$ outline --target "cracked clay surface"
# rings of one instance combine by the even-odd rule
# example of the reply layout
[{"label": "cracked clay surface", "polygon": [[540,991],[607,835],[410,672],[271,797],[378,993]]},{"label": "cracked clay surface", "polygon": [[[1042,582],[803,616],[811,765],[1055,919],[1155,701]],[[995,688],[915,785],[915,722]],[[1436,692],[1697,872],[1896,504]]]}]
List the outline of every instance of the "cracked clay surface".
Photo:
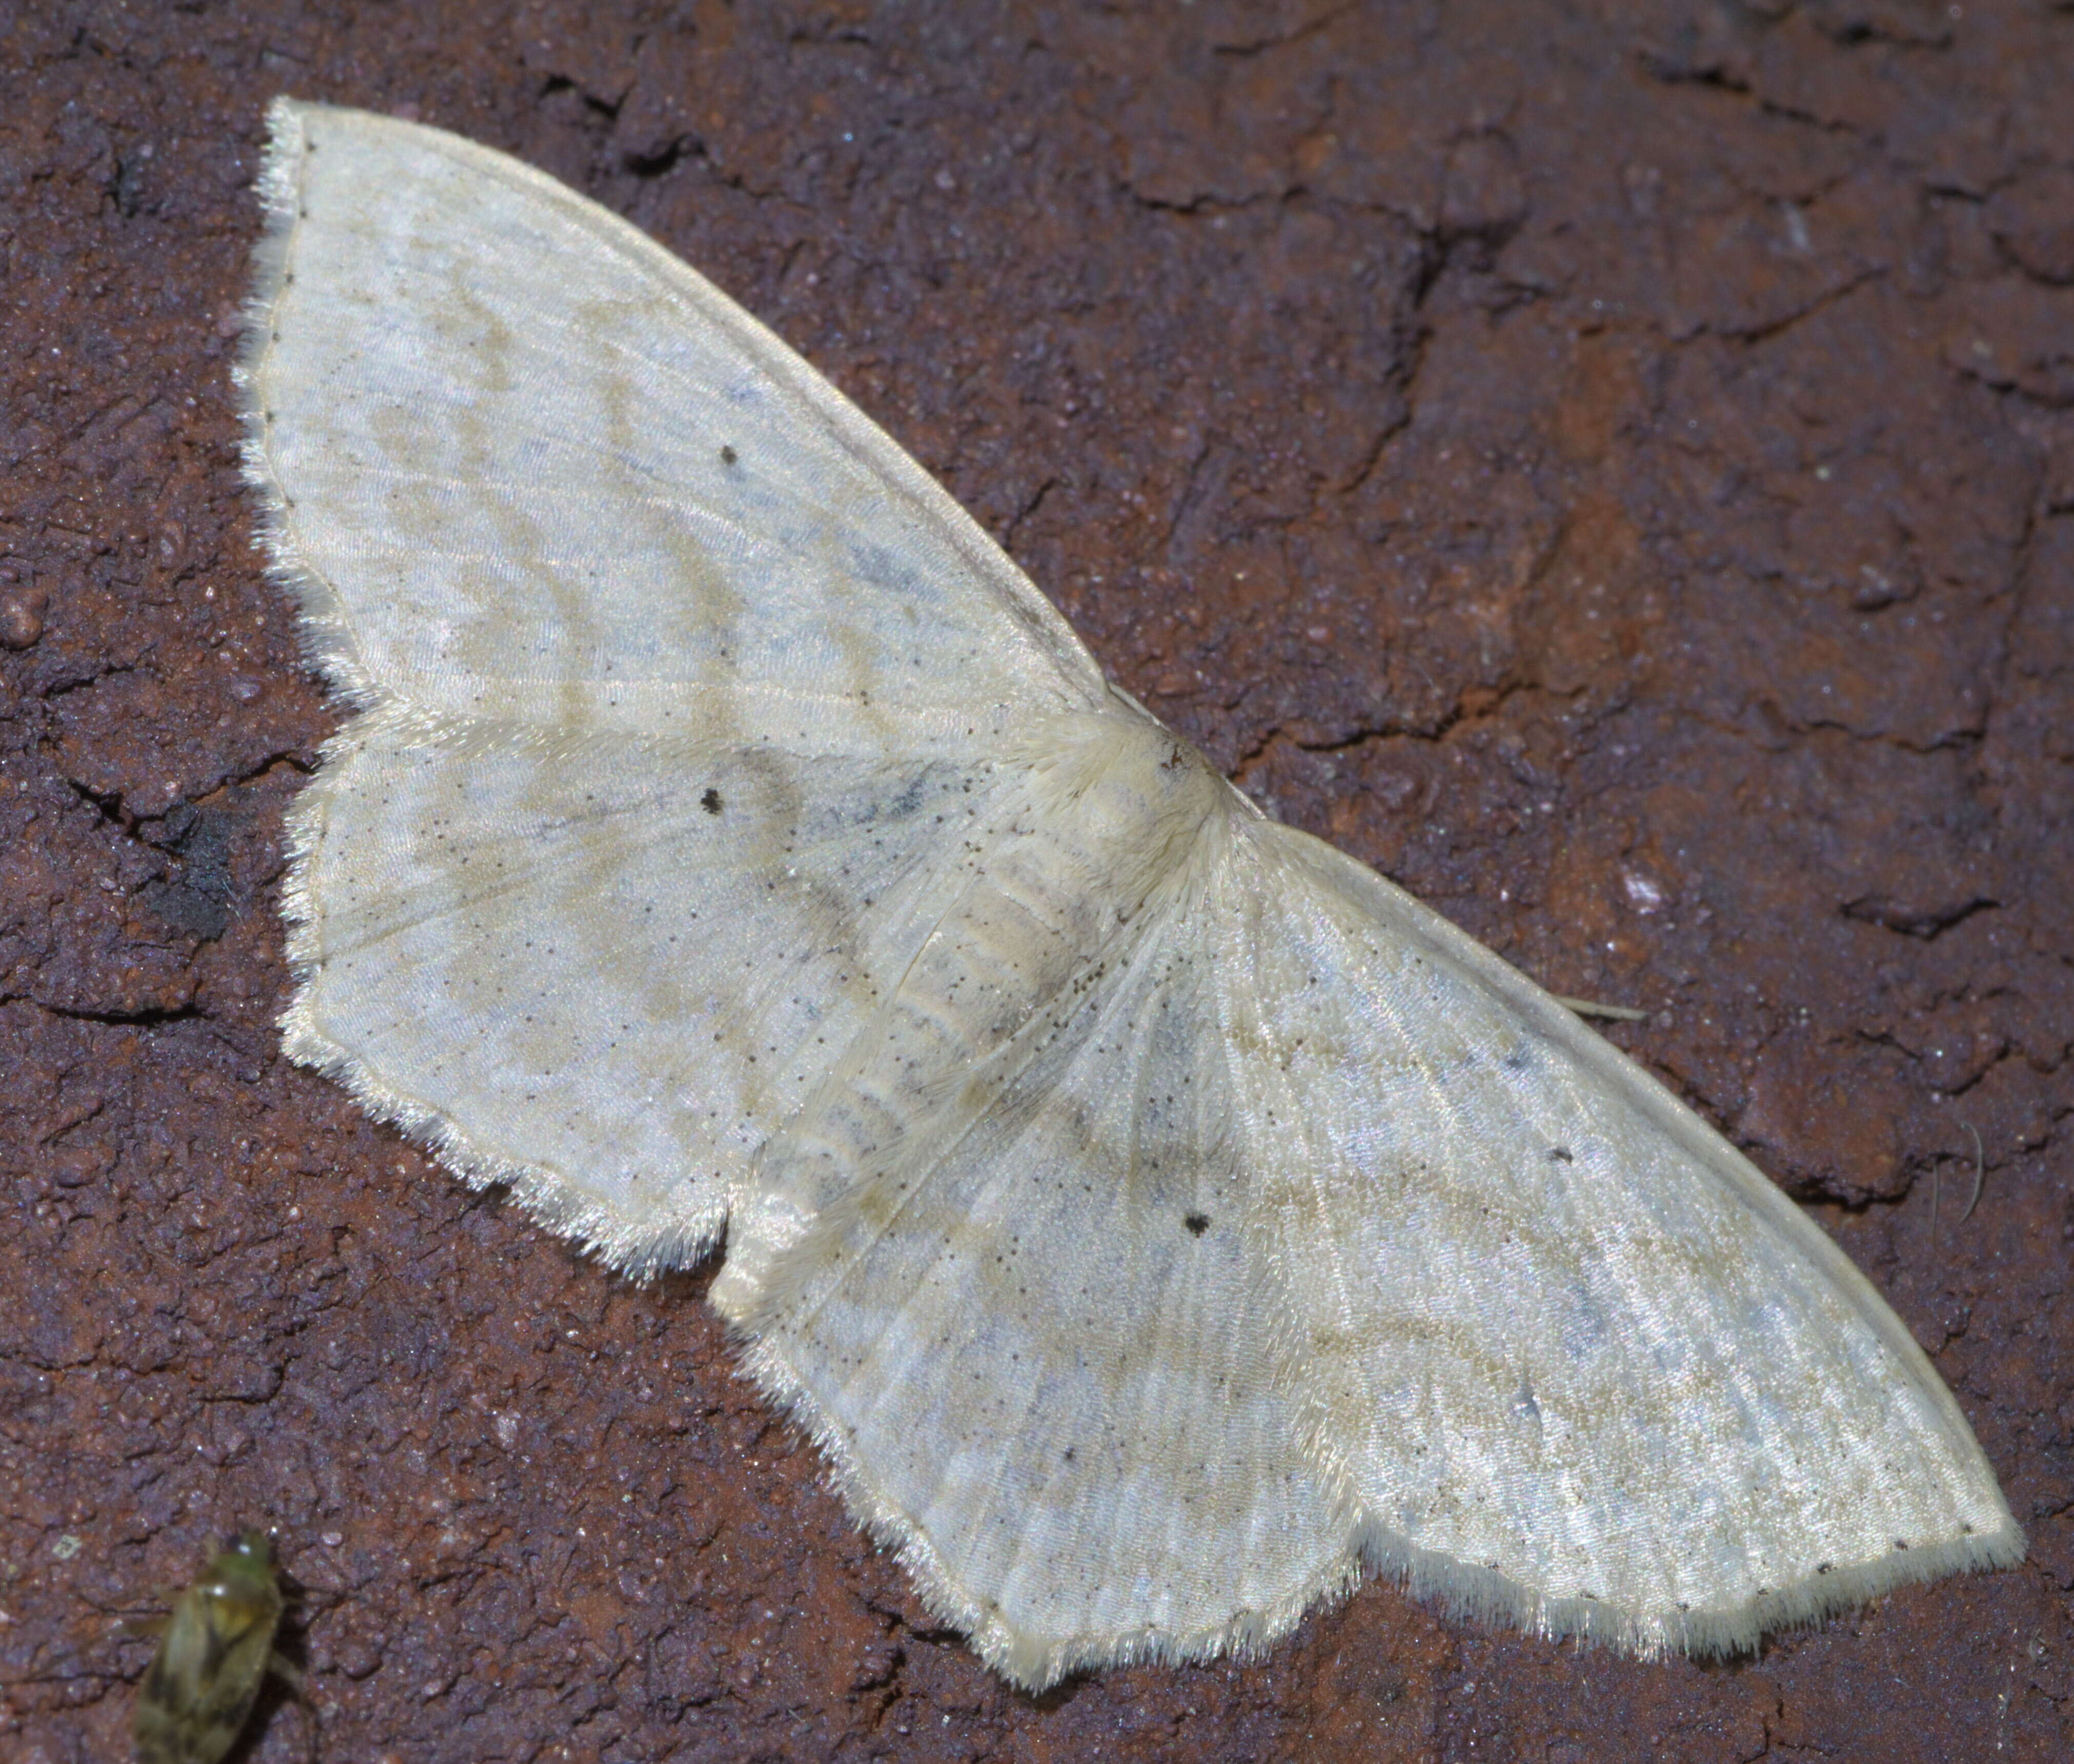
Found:
[{"label": "cracked clay surface", "polygon": [[[2043,1],[1452,6],[547,4],[22,6],[0,17],[0,1756],[30,1764],[118,1758],[148,1645],[113,1631],[244,1524],[276,1528],[324,1758],[415,1763],[779,1759],[2046,1760],[2074,1753],[2074,10]],[[1608,1031],[1721,1125],[1836,1235],[1935,1357],[1995,1465],[2033,1551],[2022,1569],[1912,1589],[1734,1665],[1643,1664],[1445,1621],[1373,1584],[1258,1662],[1101,1673],[1031,1700],[989,1675],[846,1519],[808,1450],[735,1377],[699,1270],[637,1289],[458,1183],[279,1052],[281,816],[334,723],[253,550],[228,384],[265,101],[275,90],[418,116],[520,154],[629,215],[777,327],[1001,535],[1122,683],[1279,814],[1380,866],[1555,990],[1651,1011]],[[251,1760],[304,1756],[304,1715],[271,1692]]]}]

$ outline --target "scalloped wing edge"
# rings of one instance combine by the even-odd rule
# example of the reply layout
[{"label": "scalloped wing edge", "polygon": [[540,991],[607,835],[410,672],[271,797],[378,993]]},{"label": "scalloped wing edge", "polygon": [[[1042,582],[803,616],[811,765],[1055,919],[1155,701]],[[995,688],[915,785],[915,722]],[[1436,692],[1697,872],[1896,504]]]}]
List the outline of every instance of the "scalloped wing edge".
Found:
[{"label": "scalloped wing edge", "polygon": [[287,815],[287,863],[280,908],[287,928],[286,953],[295,989],[278,1021],[287,1056],[341,1084],[370,1116],[394,1126],[473,1189],[504,1185],[531,1219],[638,1283],[696,1261],[718,1241],[726,1227],[727,1208],[723,1204],[669,1222],[662,1229],[638,1225],[609,1208],[580,1199],[568,1180],[549,1167],[512,1157],[473,1139],[444,1112],[389,1083],[318,1027],[314,998],[321,954],[312,878],[330,799],[330,770],[357,750],[372,725],[382,720],[408,721],[409,711],[392,702],[353,717],[320,750],[317,776],[297,795]]},{"label": "scalloped wing edge", "polygon": [[1270,1605],[1184,1632],[1153,1627],[1064,1641],[1022,1634],[962,1586],[913,1517],[882,1496],[842,1434],[792,1372],[775,1343],[730,1326],[741,1368],[766,1398],[812,1440],[849,1514],[910,1576],[931,1616],[964,1633],[986,1664],[1026,1692],[1037,1693],[1078,1672],[1113,1667],[1200,1664],[1226,1655],[1241,1663],[1260,1658],[1312,1613],[1345,1601],[1371,1576],[1441,1616],[1557,1641],[1572,1638],[1649,1662],[1679,1655],[1704,1660],[1754,1653],[1766,1637],[1808,1628],[1903,1587],[1957,1573],[2014,1567],[2024,1559],[2026,1543],[2018,1527],[1894,1551],[1876,1561],[1841,1568],[1730,1610],[1651,1617],[1593,1599],[1549,1599],[1503,1574],[1418,1547],[1365,1514],[1351,1522],[1336,1558],[1301,1589]]}]

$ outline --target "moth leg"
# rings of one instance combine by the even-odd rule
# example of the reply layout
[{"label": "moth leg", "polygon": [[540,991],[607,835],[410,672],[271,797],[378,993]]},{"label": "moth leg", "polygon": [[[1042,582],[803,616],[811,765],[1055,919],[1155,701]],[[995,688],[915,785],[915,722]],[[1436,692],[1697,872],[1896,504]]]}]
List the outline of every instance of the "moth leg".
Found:
[{"label": "moth leg", "polygon": [[1647,1021],[1651,1013],[1645,1010],[1603,1003],[1590,1000],[1554,994],[1558,1002],[1578,1016],[1589,1019],[1593,1018],[1618,1021]]}]

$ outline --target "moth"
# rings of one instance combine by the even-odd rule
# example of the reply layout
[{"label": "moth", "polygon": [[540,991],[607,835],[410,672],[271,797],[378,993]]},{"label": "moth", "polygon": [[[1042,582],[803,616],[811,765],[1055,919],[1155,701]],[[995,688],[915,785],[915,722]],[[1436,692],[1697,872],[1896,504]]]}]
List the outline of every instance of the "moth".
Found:
[{"label": "moth", "polygon": [[245,1728],[266,1674],[271,1670],[300,1692],[300,1675],[272,1646],[285,1603],[276,1576],[271,1541],[260,1531],[247,1528],[213,1557],[204,1573],[179,1595],[163,1626],[159,1642],[138,1694],[132,1725],[136,1764],[214,1764],[227,1754]]},{"label": "moth", "polygon": [[2018,1560],[2024,1543],[1962,1412],[1906,1328],[1836,1246],[1725,1139],[1561,1004],[1354,858],[1268,818],[1104,674],[1060,613],[931,478],[768,329],[634,228],[523,163],[432,128],[280,99],[258,187],[266,217],[238,382],[264,542],[316,665],[350,712],[293,813],[287,1046],[477,1184],[502,1183],[539,1220],[637,1277],[726,1248],[712,1293],[758,1385],[814,1437],[853,1512],[903,1560],[929,1605],[1018,1685],[1123,1660],[1198,1659],[1270,1644],[1316,1603],[1380,1572],[1454,1612],[1646,1654],[1725,1652],[1909,1581]]}]

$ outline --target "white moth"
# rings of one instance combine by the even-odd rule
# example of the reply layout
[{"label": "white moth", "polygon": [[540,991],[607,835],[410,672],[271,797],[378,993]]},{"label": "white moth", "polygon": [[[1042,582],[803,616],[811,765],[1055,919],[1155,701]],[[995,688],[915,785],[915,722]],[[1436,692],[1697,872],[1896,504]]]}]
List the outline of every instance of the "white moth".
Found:
[{"label": "white moth", "polygon": [[294,814],[288,1046],[475,1183],[504,1182],[537,1217],[634,1274],[688,1262],[727,1235],[713,1296],[760,1386],[812,1433],[849,1504],[994,1668],[1032,1688],[1079,1667],[1258,1648],[1373,1568],[1459,1612],[1638,1652],[1719,1653],[1910,1581],[2019,1560],[2024,1542],[1957,1405],[1905,1328],[1851,1262],[1747,1160],[1555,1000],[1368,868],[1254,810],[1189,747],[1112,686],[1057,612],[935,482],[772,333],[630,225],[521,163],[434,129],[277,100],[261,187],[267,220],[240,383],[266,541],[316,663],[353,709]]}]

